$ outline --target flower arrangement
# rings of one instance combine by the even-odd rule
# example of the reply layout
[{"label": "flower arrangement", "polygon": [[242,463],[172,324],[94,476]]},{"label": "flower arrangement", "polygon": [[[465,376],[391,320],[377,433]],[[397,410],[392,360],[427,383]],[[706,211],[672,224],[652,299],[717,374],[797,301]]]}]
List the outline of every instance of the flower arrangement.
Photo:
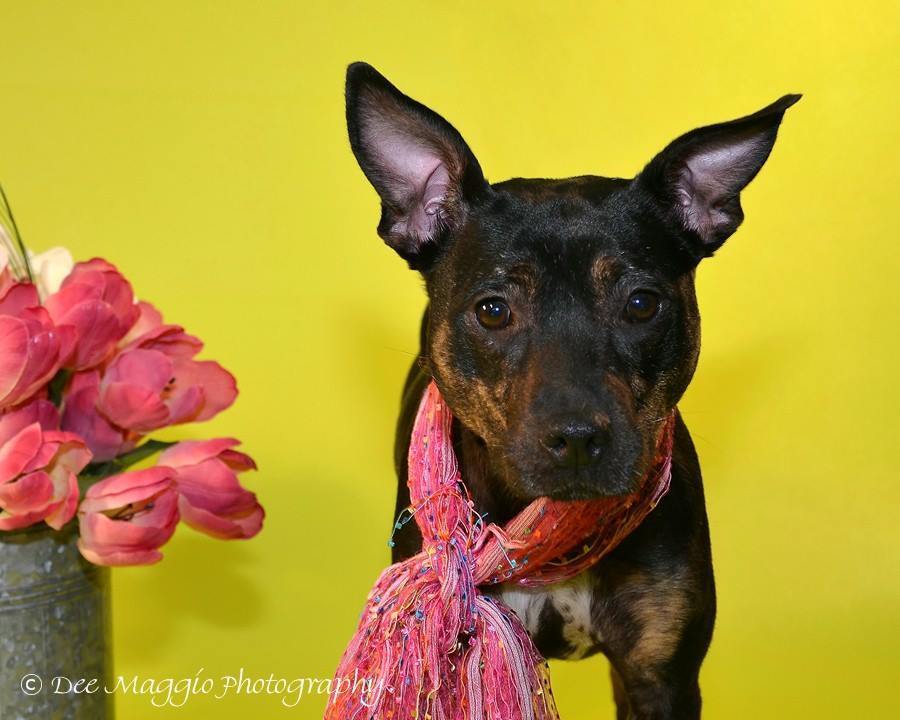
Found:
[{"label": "flower arrangement", "polygon": [[[97,258],[76,264],[67,250],[58,247],[36,256],[25,249],[4,194],[0,191],[6,215],[0,222],[0,531],[18,530],[41,522],[58,531],[71,522],[78,522],[80,553],[91,563],[110,566],[150,564],[162,559],[161,547],[171,538],[180,520],[203,533],[222,539],[251,538],[260,531],[265,514],[255,495],[241,486],[237,475],[256,468],[253,459],[235,449],[239,441],[228,438],[163,443],[147,436],[165,427],[208,420],[230,406],[238,394],[235,378],[215,361],[195,359],[204,344],[178,325],[164,323],[161,313],[150,303],[137,300],[127,279],[110,262]],[[158,453],[156,466],[140,469],[130,468]]]}]

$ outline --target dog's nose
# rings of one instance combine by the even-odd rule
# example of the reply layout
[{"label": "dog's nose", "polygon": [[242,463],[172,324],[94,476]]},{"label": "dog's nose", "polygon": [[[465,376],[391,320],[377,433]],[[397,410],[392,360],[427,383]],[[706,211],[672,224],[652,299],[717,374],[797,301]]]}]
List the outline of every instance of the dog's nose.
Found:
[{"label": "dog's nose", "polygon": [[583,423],[569,423],[556,428],[543,439],[542,444],[559,467],[576,467],[589,465],[600,459],[607,444],[608,436],[608,426],[601,427],[595,424]]}]

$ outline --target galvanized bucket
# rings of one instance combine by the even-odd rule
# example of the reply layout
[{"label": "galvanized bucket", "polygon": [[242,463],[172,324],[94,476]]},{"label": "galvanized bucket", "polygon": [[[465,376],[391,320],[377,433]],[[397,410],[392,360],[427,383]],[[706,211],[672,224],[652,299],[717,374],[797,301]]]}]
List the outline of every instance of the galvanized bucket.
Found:
[{"label": "galvanized bucket", "polygon": [[74,523],[59,533],[41,525],[21,531],[0,533],[0,720],[113,720],[113,695],[106,692],[106,687],[112,689],[109,571],[85,562],[76,548],[77,534]]}]

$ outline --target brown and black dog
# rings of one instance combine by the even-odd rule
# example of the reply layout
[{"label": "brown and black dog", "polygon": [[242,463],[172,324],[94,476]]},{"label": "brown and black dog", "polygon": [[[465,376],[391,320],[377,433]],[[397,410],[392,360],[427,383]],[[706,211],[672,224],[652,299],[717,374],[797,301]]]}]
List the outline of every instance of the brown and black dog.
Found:
[{"label": "brown and black dog", "polygon": [[[567,501],[632,492],[649,467],[662,424],[689,384],[697,363],[700,338],[694,279],[696,264],[719,248],[743,220],[739,194],[769,157],[784,112],[800,98],[792,94],[745,118],[693,130],[672,142],[632,180],[589,176],[557,180],[517,179],[491,184],[460,134],[442,117],[403,94],[369,65],[356,63],[347,70],[346,101],[350,142],[358,163],[381,197],[380,237],[424,277],[429,301],[421,329],[421,355],[408,374],[397,431],[398,513],[407,506],[406,457],[412,422],[424,388],[433,377],[455,416],[454,437],[463,476],[481,513],[501,525],[539,495]],[[601,651],[609,658],[619,718],[697,718],[700,713],[699,671],[714,629],[715,597],[708,529],[700,469],[688,430],[677,418],[671,490],[641,526],[597,566],[570,581],[538,590],[501,586],[496,591],[518,613],[546,658],[579,658]],[[397,534],[394,560],[414,555],[421,543],[414,522]]]}]

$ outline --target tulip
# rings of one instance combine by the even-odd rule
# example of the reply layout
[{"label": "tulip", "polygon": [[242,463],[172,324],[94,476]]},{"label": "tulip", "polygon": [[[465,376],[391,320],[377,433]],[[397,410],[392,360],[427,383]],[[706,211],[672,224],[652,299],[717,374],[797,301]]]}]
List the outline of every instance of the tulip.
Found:
[{"label": "tulip", "polygon": [[237,473],[256,468],[254,461],[247,455],[232,449],[239,441],[229,438],[182,442],[167,449],[160,455],[158,463],[174,469],[177,475],[176,481],[181,517],[191,527],[214,537],[224,539],[245,539],[253,537],[260,531],[264,517],[264,510],[257,501],[255,494],[243,488],[238,481]]},{"label": "tulip", "polygon": [[[41,307],[36,287],[29,283],[2,281],[0,285],[0,410],[20,404],[31,397],[47,384],[72,354],[76,338],[74,328],[67,326],[55,326],[48,312]],[[8,271],[4,268],[1,276],[8,279]]]},{"label": "tulip", "polygon": [[139,312],[137,320],[127,334],[123,337],[118,346],[120,350],[131,345],[137,341],[143,339],[150,333],[157,333],[157,332],[173,326],[164,325],[162,315],[151,303],[144,301],[139,301],[137,305]]},{"label": "tulip", "polygon": [[58,431],[59,420],[57,410],[49,401],[38,399],[0,416],[0,530],[15,530],[43,521],[58,531],[73,517],[77,506],[79,494],[77,475],[91,459],[91,454],[80,437],[72,433]]},{"label": "tulip", "polygon": [[71,253],[64,247],[55,247],[38,254],[28,252],[29,260],[34,282],[43,300],[59,290],[64,280],[73,271],[74,263]]},{"label": "tulip", "polygon": [[110,363],[103,374],[97,408],[112,424],[134,431],[144,433],[170,425],[208,420],[232,404],[238,394],[234,377],[215,361],[199,361],[192,359],[204,346],[199,339],[185,333],[180,326],[162,324],[160,314],[147,303],[140,303],[140,318],[136,324],[141,333],[125,345]]},{"label": "tulip", "polygon": [[78,510],[80,533],[78,548],[87,560],[98,565],[113,566],[153,564],[162,558],[161,547],[172,537],[179,519],[178,498],[175,488],[175,471],[166,467],[155,467],[111,476],[89,488]]},{"label": "tulip", "polygon": [[82,437],[98,462],[110,460],[121,454],[133,449],[143,435],[118,427],[97,411],[97,402],[100,392],[100,373],[96,369],[74,374],[64,393],[64,409],[62,419],[62,429],[76,433]]},{"label": "tulip", "polygon": [[183,357],[169,355],[165,351],[138,347],[125,351],[116,357],[103,375],[97,409],[115,425],[142,433],[171,425],[208,420],[232,404],[237,394],[236,384],[232,375],[214,361],[196,361]]},{"label": "tulip", "polygon": [[99,258],[77,264],[62,283],[59,290],[46,298],[45,306],[56,325],[72,325],[79,336],[75,351],[66,364],[67,368],[76,371],[93,368],[107,360],[114,351],[118,342],[125,336],[138,319],[141,310],[135,303],[131,286],[113,265]]},{"label": "tulip", "polygon": [[105,367],[75,374],[64,394],[65,406],[63,428],[83,435],[98,460],[106,460],[132,448],[144,434],[166,426],[207,420],[232,404],[238,394],[234,377],[216,362],[192,359],[203,347],[201,340],[185,333],[180,326],[163,324],[160,314],[148,303],[138,303],[139,317],[132,329],[118,344],[117,353]]}]

